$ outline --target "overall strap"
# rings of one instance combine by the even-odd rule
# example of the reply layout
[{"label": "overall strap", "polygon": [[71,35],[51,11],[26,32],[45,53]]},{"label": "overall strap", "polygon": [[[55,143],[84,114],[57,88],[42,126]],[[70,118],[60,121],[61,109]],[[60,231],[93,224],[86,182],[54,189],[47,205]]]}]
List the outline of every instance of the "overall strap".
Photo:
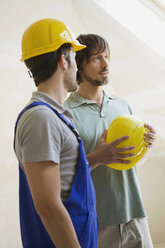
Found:
[{"label": "overall strap", "polygon": [[45,106],[52,110],[64,123],[68,126],[75,135],[79,143],[81,142],[81,139],[78,133],[77,132],[75,127],[74,124],[70,123],[65,117],[56,110],[48,104],[43,102],[35,101],[33,102],[22,110],[18,116],[18,118],[17,118],[14,131],[16,135],[16,131],[18,123],[18,122],[23,113],[27,110],[33,107],[38,106],[40,105]]}]

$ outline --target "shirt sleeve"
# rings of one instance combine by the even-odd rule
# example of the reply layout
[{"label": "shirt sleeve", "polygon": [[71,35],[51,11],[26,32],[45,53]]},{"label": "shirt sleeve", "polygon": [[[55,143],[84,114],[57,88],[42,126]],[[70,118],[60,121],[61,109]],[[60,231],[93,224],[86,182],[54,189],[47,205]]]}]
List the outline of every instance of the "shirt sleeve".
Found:
[{"label": "shirt sleeve", "polygon": [[131,115],[134,115],[134,112],[131,106],[128,104],[128,108],[129,110]]},{"label": "shirt sleeve", "polygon": [[26,117],[22,127],[20,141],[21,139],[22,155],[22,159],[23,163],[27,162],[31,162],[52,161],[58,164],[60,163],[60,156],[62,140],[62,134],[58,118],[54,113],[49,110],[45,109],[39,109],[32,112]]}]

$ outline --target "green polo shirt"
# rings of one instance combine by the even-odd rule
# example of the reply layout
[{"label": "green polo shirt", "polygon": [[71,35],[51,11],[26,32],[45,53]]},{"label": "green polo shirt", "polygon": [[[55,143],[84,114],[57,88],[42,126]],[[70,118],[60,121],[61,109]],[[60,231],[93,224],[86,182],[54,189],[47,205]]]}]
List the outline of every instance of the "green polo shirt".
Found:
[{"label": "green polo shirt", "polygon": [[[126,222],[128,222],[132,219],[138,217],[145,217],[145,211],[142,202],[137,173],[136,166],[129,170],[125,171],[120,171],[110,168],[103,164],[92,171],[92,177],[96,192],[97,206],[97,210],[100,229]],[[121,114],[132,114],[131,108],[124,99],[114,96],[107,96],[104,92],[104,98],[102,108],[94,101],[88,100],[83,98],[74,91],[65,102],[64,106],[71,112],[77,129],[84,143],[85,149],[87,154],[92,152],[95,150],[98,140],[104,131],[104,130],[108,128],[114,118]]]}]

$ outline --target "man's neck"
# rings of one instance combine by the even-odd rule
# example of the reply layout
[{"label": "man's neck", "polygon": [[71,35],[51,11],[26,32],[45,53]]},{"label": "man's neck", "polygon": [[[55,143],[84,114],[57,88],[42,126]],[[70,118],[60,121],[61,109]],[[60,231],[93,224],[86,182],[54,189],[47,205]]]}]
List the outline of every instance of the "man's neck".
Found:
[{"label": "man's neck", "polygon": [[52,79],[53,80],[49,80],[45,82],[40,83],[37,89],[40,92],[42,92],[50,96],[60,104],[63,105],[65,99],[67,95],[67,92],[65,88],[64,90],[63,83],[59,80],[55,80],[55,81]]},{"label": "man's neck", "polygon": [[97,103],[100,107],[102,106],[104,94],[101,86],[94,86],[89,83],[81,83],[77,92],[79,95],[86,99],[96,101]]}]

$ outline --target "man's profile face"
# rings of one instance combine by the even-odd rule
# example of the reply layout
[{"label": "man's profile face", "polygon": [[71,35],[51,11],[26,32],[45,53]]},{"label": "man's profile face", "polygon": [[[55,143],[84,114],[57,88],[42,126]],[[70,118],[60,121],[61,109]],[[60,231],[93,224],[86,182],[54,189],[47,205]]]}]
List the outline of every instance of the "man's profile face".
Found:
[{"label": "man's profile face", "polygon": [[81,71],[81,75],[82,79],[89,82],[93,85],[98,86],[106,85],[108,83],[109,79],[109,56],[110,58],[109,52],[110,51],[106,50],[105,51],[101,53],[93,54],[90,58],[88,63],[85,61],[84,60],[83,66],[83,70]]},{"label": "man's profile face", "polygon": [[68,92],[72,92],[77,90],[78,86],[76,81],[77,67],[77,66],[75,58],[76,53],[72,50],[70,52],[70,63],[68,64],[68,68],[65,75],[65,81],[64,79],[65,86]]}]

